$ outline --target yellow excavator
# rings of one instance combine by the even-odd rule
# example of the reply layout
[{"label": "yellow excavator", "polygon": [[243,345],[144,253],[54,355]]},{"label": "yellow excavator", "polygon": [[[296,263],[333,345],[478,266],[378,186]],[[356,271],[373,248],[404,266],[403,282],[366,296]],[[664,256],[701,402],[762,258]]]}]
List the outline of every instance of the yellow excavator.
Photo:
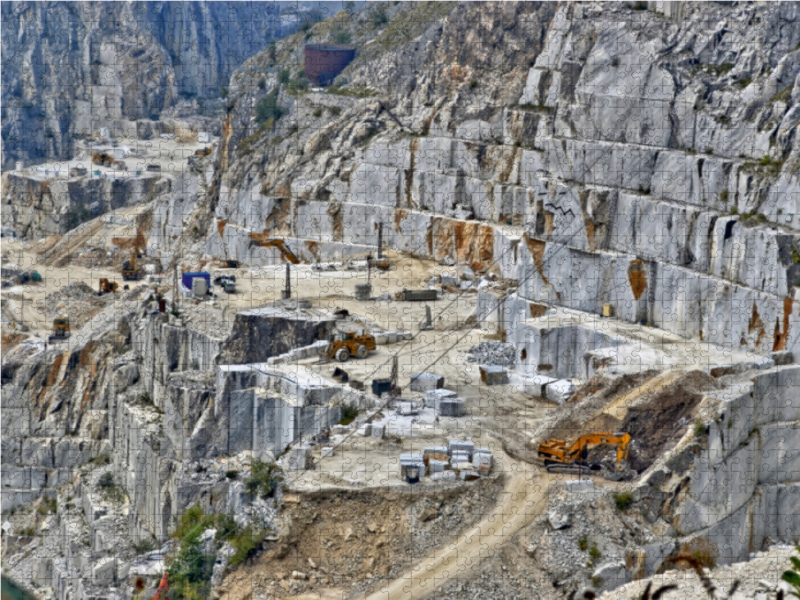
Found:
[{"label": "yellow excavator", "polygon": [[99,290],[98,295],[102,296],[107,293],[113,293],[117,291],[119,287],[118,283],[116,281],[110,280],[107,278],[100,278],[99,283]]},{"label": "yellow excavator", "polygon": [[282,239],[277,238],[264,240],[260,238],[261,234],[252,234],[251,237],[252,240],[251,245],[256,245],[262,247],[273,247],[278,249],[286,260],[293,264],[299,264],[300,262],[299,258],[293,253]]},{"label": "yellow excavator", "polygon": [[126,261],[123,265],[121,272],[123,280],[127,281],[132,280],[140,280],[141,274],[136,264],[136,256],[137,252],[134,248],[131,252],[130,260]]},{"label": "yellow excavator", "polygon": [[70,326],[68,317],[56,317],[53,322],[53,334],[49,337],[49,341],[52,342],[64,341],[70,337]]},{"label": "yellow excavator", "polygon": [[623,460],[627,460],[631,437],[628,433],[600,432],[602,433],[591,433],[581,436],[569,446],[564,440],[556,439],[549,439],[541,443],[538,448],[538,456],[544,459],[545,466],[550,473],[565,472],[569,473],[590,470],[601,470],[601,465],[586,463],[589,447],[597,445],[615,445],[617,449],[616,461],[618,466]]}]

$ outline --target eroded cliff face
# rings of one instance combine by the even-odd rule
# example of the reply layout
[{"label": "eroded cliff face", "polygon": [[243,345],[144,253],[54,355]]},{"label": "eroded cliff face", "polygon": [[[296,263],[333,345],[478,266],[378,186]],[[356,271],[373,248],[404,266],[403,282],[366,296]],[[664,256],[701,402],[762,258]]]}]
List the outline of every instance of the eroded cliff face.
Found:
[{"label": "eroded cliff face", "polygon": [[156,119],[182,97],[216,97],[235,67],[270,43],[274,26],[280,27],[275,3],[267,2],[241,5],[234,8],[222,3],[187,2],[8,2],[2,6],[3,96],[2,135],[6,169],[13,166],[15,160],[35,161],[47,158],[70,158],[75,138],[93,135],[102,127],[113,128],[118,136],[124,130],[136,131],[136,121]]}]

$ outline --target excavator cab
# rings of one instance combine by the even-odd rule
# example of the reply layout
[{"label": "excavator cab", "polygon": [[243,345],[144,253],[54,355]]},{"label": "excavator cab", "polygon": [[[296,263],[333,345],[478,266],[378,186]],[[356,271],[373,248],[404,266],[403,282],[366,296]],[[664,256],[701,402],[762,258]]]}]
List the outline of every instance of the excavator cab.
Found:
[{"label": "excavator cab", "polygon": [[121,272],[123,280],[127,281],[134,280],[139,280],[141,275],[139,270],[136,264],[136,251],[135,249],[131,251],[131,255],[130,260],[124,262]]}]

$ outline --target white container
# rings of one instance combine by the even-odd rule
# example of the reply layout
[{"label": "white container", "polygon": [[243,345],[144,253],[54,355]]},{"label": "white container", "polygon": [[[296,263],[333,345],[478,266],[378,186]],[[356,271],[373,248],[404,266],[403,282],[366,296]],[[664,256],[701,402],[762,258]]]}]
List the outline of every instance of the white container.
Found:
[{"label": "white container", "polygon": [[208,291],[208,287],[207,283],[205,279],[201,277],[196,277],[192,279],[192,295],[196,297],[205,297]]},{"label": "white container", "polygon": [[209,136],[208,132],[199,132],[198,135],[198,143],[208,143],[209,141]]}]

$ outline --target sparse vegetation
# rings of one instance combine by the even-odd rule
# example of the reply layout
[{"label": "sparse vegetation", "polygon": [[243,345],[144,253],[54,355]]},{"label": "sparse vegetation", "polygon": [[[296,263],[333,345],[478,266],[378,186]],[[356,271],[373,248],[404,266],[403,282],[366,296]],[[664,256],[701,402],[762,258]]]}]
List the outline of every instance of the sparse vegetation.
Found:
[{"label": "sparse vegetation", "polygon": [[349,87],[342,87],[334,84],[327,89],[328,93],[336,95],[360,98],[365,98],[374,96],[377,93],[364,85],[361,85]]},{"label": "sparse vegetation", "polygon": [[341,425],[348,425],[354,421],[358,414],[358,408],[352,405],[342,407],[341,417],[339,423]]},{"label": "sparse vegetation", "polygon": [[746,77],[736,82],[736,85],[743,89],[749,86],[752,82],[752,78],[750,77]]},{"label": "sparse vegetation", "polygon": [[[797,598],[800,598],[800,558],[792,556],[790,560],[792,566],[787,570],[782,573],[781,579],[792,587],[791,595]],[[795,547],[799,553],[800,551],[800,546]]]},{"label": "sparse vegetation", "polygon": [[256,108],[256,121],[263,125],[269,121],[276,122],[285,114],[286,109],[278,104],[278,90],[274,89],[260,100]]},{"label": "sparse vegetation", "polygon": [[118,503],[124,502],[126,494],[123,489],[119,486],[115,480],[113,473],[107,472],[100,477],[98,481],[98,486],[101,496],[107,501]]},{"label": "sparse vegetation", "polygon": [[145,537],[136,542],[133,543],[133,547],[137,555],[144,554],[152,551],[156,549],[157,545],[155,541],[152,537]]},{"label": "sparse vegetation", "polygon": [[633,504],[634,500],[633,494],[629,491],[624,491],[622,492],[616,493],[615,492],[613,496],[617,510],[621,511],[625,511]]},{"label": "sparse vegetation", "polygon": [[322,108],[320,107],[318,107],[314,109],[313,113],[312,113],[314,117],[318,118],[322,116]]},{"label": "sparse vegetation", "polygon": [[554,108],[542,105],[528,103],[518,105],[518,108],[525,110],[528,110],[536,112],[540,112],[550,114],[554,113]]},{"label": "sparse vegetation", "polygon": [[350,32],[344,29],[340,29],[333,32],[333,41],[338,44],[348,44],[352,41],[352,36]]},{"label": "sparse vegetation", "polygon": [[695,437],[702,437],[706,432],[706,428],[705,424],[702,419],[698,419],[694,422],[693,431]]},{"label": "sparse vegetation", "polygon": [[245,486],[252,495],[260,494],[262,498],[266,499],[273,496],[280,480],[280,469],[274,463],[265,463],[261,461],[255,461],[251,466],[251,472],[250,476],[245,482]]},{"label": "sparse vegetation", "polygon": [[586,551],[588,548],[588,542],[587,538],[583,537],[581,537],[578,542],[579,549],[582,551]]},{"label": "sparse vegetation", "polygon": [[388,16],[383,8],[379,8],[372,11],[371,15],[370,15],[372,23],[374,27],[380,27],[384,25],[388,22]]},{"label": "sparse vegetation", "polygon": [[341,114],[342,110],[341,107],[337,106],[328,106],[328,111],[331,116],[337,117]]},{"label": "sparse vegetation", "polygon": [[589,555],[594,563],[602,558],[602,552],[598,548],[596,544],[592,544],[591,548],[589,550]]},{"label": "sparse vegetation", "polygon": [[225,474],[227,479],[234,480],[238,478],[239,472],[238,470],[227,470]]},{"label": "sparse vegetation", "polygon": [[780,101],[783,102],[787,102],[791,99],[792,89],[793,86],[790,85],[785,88],[772,97],[771,101],[774,102]]}]

